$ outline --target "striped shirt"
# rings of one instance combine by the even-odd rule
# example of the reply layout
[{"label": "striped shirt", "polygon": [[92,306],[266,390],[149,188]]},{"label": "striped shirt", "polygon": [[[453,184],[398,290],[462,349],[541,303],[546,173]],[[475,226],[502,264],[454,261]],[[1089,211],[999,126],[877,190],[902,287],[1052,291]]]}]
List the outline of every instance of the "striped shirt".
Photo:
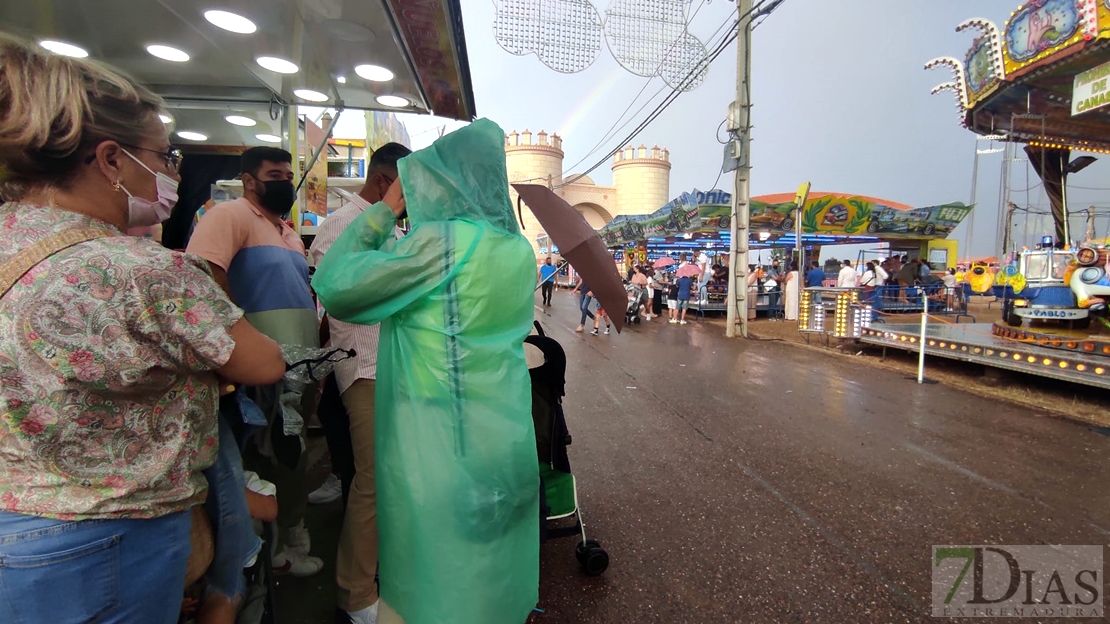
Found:
[{"label": "striped shirt", "polygon": [[[335,367],[336,379],[340,393],[344,392],[358,379],[375,380],[378,355],[379,325],[368,326],[343,322],[329,316],[330,343],[333,348],[354,349],[357,357],[338,362]],[[325,254],[347,226],[371,204],[355,194],[354,198],[324,220],[308,252],[314,264],[318,265]],[[395,227],[394,233],[396,238],[400,238],[404,233]]]},{"label": "striped shirt", "polygon": [[216,205],[199,221],[188,245],[187,252],[196,255],[226,271],[232,294],[236,304],[246,312],[246,318],[255,329],[281,344],[316,347],[320,338],[317,310],[309,285],[308,266],[304,246],[298,234],[285,223],[275,224],[245,197]]}]

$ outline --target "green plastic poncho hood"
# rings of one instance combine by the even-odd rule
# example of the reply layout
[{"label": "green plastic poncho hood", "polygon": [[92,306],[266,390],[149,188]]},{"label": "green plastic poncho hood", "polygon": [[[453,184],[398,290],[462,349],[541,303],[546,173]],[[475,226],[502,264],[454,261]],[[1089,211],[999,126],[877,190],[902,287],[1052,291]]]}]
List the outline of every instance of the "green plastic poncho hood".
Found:
[{"label": "green plastic poncho hood", "polygon": [[522,343],[532,328],[536,264],[532,247],[518,230],[509,199],[503,130],[483,119],[445,137],[398,163],[412,230],[400,240],[392,237],[394,213],[382,203],[369,207],[347,227],[320,262],[313,284],[328,314],[342,321],[381,325],[375,393],[375,436],[381,606],[380,622],[391,622],[395,610],[407,624],[523,624],[538,601],[539,472],[531,410],[531,386]]},{"label": "green plastic poncho hood", "polygon": [[403,188],[409,220],[413,227],[436,221],[464,220],[489,223],[505,233],[516,234],[520,233],[508,191],[504,133],[495,123],[487,119],[481,119],[460,130],[445,136],[430,146],[399,161],[398,169]]}]

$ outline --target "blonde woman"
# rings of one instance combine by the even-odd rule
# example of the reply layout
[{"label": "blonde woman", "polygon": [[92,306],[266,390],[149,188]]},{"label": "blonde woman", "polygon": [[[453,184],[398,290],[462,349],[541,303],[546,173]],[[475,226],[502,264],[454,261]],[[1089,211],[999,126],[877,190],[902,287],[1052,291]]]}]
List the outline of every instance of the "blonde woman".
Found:
[{"label": "blonde woman", "polygon": [[190,543],[190,509],[204,502],[207,488],[202,470],[212,464],[217,454],[218,377],[246,384],[273,383],[282,377],[285,368],[277,345],[254,330],[213,280],[203,261],[125,234],[130,226],[150,224],[151,214],[174,206],[181,153],[171,147],[158,114],[163,102],[150,91],[102,65],[55,55],[37,47],[0,35],[0,196],[10,201],[0,206],[0,560],[0,622],[49,622],[172,623],[178,620]]}]

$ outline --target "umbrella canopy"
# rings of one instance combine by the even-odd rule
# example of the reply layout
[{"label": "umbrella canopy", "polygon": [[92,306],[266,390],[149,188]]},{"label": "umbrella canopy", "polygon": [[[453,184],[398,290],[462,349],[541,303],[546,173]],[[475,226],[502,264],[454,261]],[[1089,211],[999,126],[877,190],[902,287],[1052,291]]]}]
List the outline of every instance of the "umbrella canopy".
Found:
[{"label": "umbrella canopy", "polygon": [[[550,238],[558,248],[563,258],[571,264],[606,310],[623,310],[627,303],[627,296],[621,279],[610,253],[597,233],[573,207],[545,186],[529,184],[513,184],[513,188],[517,191],[522,201],[527,204]],[[624,315],[613,315],[611,319],[618,333],[623,329]]]},{"label": "umbrella canopy", "polygon": [[671,266],[675,264],[675,262],[671,257],[665,256],[656,260],[652,268],[659,269]]},{"label": "umbrella canopy", "polygon": [[700,268],[696,265],[688,264],[679,268],[676,273],[677,277],[695,277],[700,276],[701,272]]}]

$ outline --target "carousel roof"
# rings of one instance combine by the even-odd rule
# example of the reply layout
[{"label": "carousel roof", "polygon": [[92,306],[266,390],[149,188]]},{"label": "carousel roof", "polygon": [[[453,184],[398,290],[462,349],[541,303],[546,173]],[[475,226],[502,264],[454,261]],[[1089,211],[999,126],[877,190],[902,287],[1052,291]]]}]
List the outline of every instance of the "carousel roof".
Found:
[{"label": "carousel roof", "polygon": [[1001,29],[988,19],[974,18],[958,26],[957,31],[977,31],[979,35],[963,59],[944,57],[928,62],[926,69],[946,67],[953,73],[953,81],[936,86],[933,92],[950,91],[955,93],[962,123],[972,131],[1038,146],[1102,153],[1110,152],[1110,26],[1110,2],[1099,0],[1031,0],[1017,9]]}]

